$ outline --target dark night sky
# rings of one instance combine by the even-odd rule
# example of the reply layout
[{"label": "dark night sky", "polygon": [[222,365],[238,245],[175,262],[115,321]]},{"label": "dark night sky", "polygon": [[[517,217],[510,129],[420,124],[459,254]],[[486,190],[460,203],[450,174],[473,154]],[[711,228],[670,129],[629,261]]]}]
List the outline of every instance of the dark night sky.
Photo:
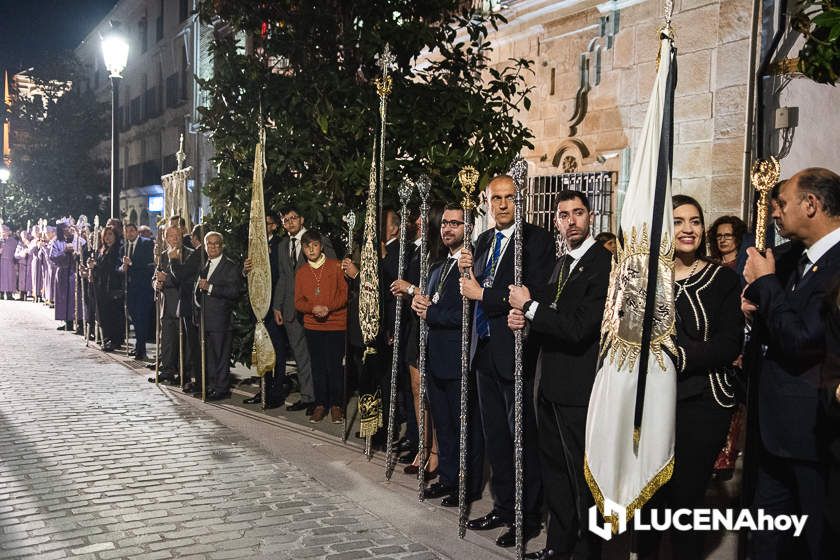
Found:
[{"label": "dark night sky", "polygon": [[14,71],[36,65],[46,53],[74,49],[101,19],[105,17],[118,0],[0,0],[0,67]]}]

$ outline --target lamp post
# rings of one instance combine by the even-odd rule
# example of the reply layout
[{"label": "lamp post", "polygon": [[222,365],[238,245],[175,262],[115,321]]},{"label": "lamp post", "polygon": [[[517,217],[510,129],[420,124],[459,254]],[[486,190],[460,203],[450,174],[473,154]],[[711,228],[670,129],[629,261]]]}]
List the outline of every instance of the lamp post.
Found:
[{"label": "lamp post", "polygon": [[127,62],[129,47],[128,43],[120,32],[120,24],[112,19],[110,23],[111,27],[101,38],[102,49],[105,66],[110,73],[110,79],[112,91],[111,150],[111,162],[110,215],[115,218],[120,219],[119,198],[120,194],[119,175],[119,125],[118,120],[119,98],[119,86],[123,71]]},{"label": "lamp post", "polygon": [[2,184],[2,191],[0,194],[0,199],[2,199],[2,204],[0,207],[0,224],[4,223],[6,217],[5,213],[6,197],[6,184],[8,183],[10,176],[10,172],[9,168],[4,165],[0,166],[0,184]]}]

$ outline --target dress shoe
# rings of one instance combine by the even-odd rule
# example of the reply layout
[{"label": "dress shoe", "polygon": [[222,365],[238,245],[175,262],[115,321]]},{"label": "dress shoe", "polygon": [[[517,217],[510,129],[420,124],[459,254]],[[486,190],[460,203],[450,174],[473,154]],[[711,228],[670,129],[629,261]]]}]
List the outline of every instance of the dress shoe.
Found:
[{"label": "dress shoe", "polygon": [[298,400],[298,401],[286,407],[286,411],[294,412],[308,409],[309,405],[313,405],[314,407],[314,403],[308,403]]},{"label": "dress shoe", "polygon": [[207,393],[206,398],[209,401],[217,401],[229,398],[230,396],[230,391],[218,391],[212,390]]},{"label": "dress shoe", "polygon": [[[163,373],[159,373],[157,377],[158,383],[165,383],[174,384],[175,379],[171,376]],[[152,377],[147,378],[148,382],[154,383],[156,378]]]},{"label": "dress shoe", "polygon": [[[496,539],[496,545],[503,548],[508,548],[513,547],[516,543],[516,533],[514,525],[510,527]],[[524,543],[540,534],[540,527],[525,527],[523,531],[523,541]]]},{"label": "dress shoe", "polygon": [[400,464],[407,465],[413,463],[416,454],[414,453],[406,453],[398,458],[397,462]]},{"label": "dress shoe", "polygon": [[102,348],[101,348],[103,352],[109,353],[114,351],[114,347],[112,343],[108,342],[105,342],[102,346]]},{"label": "dress shoe", "polygon": [[[441,506],[446,507],[459,507],[459,500],[457,491],[456,491],[442,499]],[[466,500],[468,504],[479,500],[482,497],[480,496],[467,496]]]},{"label": "dress shoe", "polygon": [[412,464],[408,464],[408,465],[404,467],[403,472],[408,475],[417,475],[419,472],[419,467],[416,465]]},{"label": "dress shoe", "polygon": [[513,520],[494,510],[484,516],[476,519],[470,520],[467,523],[467,527],[472,530],[491,530],[511,523]]},{"label": "dress shoe", "polygon": [[261,404],[262,400],[262,396],[261,392],[257,392],[254,396],[247,398],[243,400],[243,404]]},{"label": "dress shoe", "polygon": [[309,419],[309,423],[317,423],[323,420],[323,418],[327,415],[327,411],[326,407],[322,405],[317,405],[314,409]]},{"label": "dress shoe", "polygon": [[411,451],[417,452],[417,443],[410,440],[406,438],[402,438],[393,446],[394,452],[401,453]]},{"label": "dress shoe", "polygon": [[154,370],[156,366],[156,364],[155,362],[151,362],[147,364],[146,367],[148,369]]},{"label": "dress shoe", "polygon": [[437,482],[428,487],[423,490],[423,495],[424,499],[436,499],[450,494],[457,491],[457,488],[445,484],[441,482]]},{"label": "dress shoe", "polygon": [[556,556],[554,549],[544,548],[544,549],[525,554],[523,558],[530,560],[547,560],[558,557]]},{"label": "dress shoe", "polygon": [[316,408],[316,407],[315,403],[309,403],[307,407],[305,412],[306,416],[311,416],[313,415]]},{"label": "dress shoe", "polygon": [[330,410],[331,420],[332,424],[342,424],[344,420],[344,414],[340,406],[332,406]]},{"label": "dress shoe", "polygon": [[183,387],[183,391],[186,393],[193,393],[200,392],[201,388],[191,381],[188,381]]}]

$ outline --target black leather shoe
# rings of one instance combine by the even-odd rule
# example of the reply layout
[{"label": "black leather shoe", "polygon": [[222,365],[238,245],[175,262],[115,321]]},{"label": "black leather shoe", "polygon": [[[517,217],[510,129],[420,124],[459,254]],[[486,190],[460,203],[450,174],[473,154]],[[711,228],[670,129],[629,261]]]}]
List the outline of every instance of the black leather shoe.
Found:
[{"label": "black leather shoe", "polygon": [[405,452],[412,451],[416,453],[417,449],[417,443],[405,438],[401,438],[400,440],[396,442],[393,446],[393,450],[397,453],[401,453]]},{"label": "black leather shoe", "polygon": [[[511,526],[496,539],[496,545],[503,548],[508,548],[513,547],[516,543],[516,534],[515,527]],[[540,534],[540,527],[525,527],[523,531],[523,541],[524,543]]]},{"label": "black leather shoe", "polygon": [[[159,373],[157,379],[159,383],[165,383],[174,384],[174,378],[170,376],[163,373]],[[152,383],[156,382],[154,376],[147,378],[148,382]]]},{"label": "black leather shoe", "polygon": [[298,411],[305,410],[309,407],[311,403],[307,403],[300,400],[286,407],[286,411],[294,412]]},{"label": "black leather shoe", "polygon": [[440,482],[437,482],[428,487],[423,490],[423,495],[424,499],[433,499],[448,495],[456,491],[458,489]]},{"label": "black leather shoe", "polygon": [[557,557],[553,549],[545,548],[544,549],[525,554],[523,558],[530,560],[548,560]]},{"label": "black leather shoe", "polygon": [[261,404],[262,400],[261,392],[257,392],[254,396],[247,398],[243,400],[243,404]]},{"label": "black leather shoe", "polygon": [[207,393],[206,398],[209,401],[216,401],[226,399],[230,397],[230,391],[226,391],[222,392],[212,390]]},{"label": "black leather shoe", "polygon": [[102,347],[102,351],[108,353],[113,352],[114,348],[113,344],[109,342],[105,342]]},{"label": "black leather shoe", "polygon": [[472,530],[491,530],[512,523],[513,520],[494,510],[482,517],[467,521],[467,527]]},{"label": "black leather shoe", "polygon": [[414,458],[416,454],[414,453],[406,453],[398,458],[397,462],[400,464],[407,465],[413,463]]},{"label": "black leather shoe", "polygon": [[314,402],[313,403],[309,403],[306,408],[306,416],[312,416],[315,410],[316,406]]},{"label": "black leather shoe", "polygon": [[[459,503],[457,490],[449,495],[443,498],[441,505],[443,507],[458,507]],[[469,504],[479,500],[481,496],[467,496],[467,503]]]},{"label": "black leather shoe", "polygon": [[201,388],[191,381],[187,381],[183,387],[183,391],[186,393],[193,393],[200,392]]}]

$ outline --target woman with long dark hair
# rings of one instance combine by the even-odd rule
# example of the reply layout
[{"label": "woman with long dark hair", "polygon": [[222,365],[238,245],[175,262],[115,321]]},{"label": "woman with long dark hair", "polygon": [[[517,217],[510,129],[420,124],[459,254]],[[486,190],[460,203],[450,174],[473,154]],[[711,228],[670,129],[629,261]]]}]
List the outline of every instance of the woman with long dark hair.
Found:
[{"label": "woman with long dark hair", "polygon": [[[731,365],[740,353],[743,334],[743,316],[740,310],[740,283],[736,273],[706,258],[705,229],[702,207],[694,198],[677,194],[672,201],[673,210],[675,254],[674,264],[677,356],[677,393],[674,470],[671,479],[649,506],[653,508],[702,508],[717,456],[725,443],[735,402]],[[671,536],[673,557],[682,560],[703,558],[705,533],[696,531],[672,531]],[[660,535],[653,532],[640,533],[640,555],[644,557],[656,556]]]},{"label": "woman with long dark hair", "polygon": [[92,273],[96,304],[96,312],[102,333],[102,349],[107,352],[112,351],[124,343],[124,315],[122,275],[117,271],[120,264],[119,254],[121,241],[116,229],[112,226],[107,226],[102,230],[99,250],[95,257],[90,259],[88,263]]},{"label": "woman with long dark hair", "polygon": [[736,270],[739,251],[747,229],[746,224],[739,218],[735,216],[723,216],[714,221],[708,232],[710,255],[714,261],[733,270]]}]

